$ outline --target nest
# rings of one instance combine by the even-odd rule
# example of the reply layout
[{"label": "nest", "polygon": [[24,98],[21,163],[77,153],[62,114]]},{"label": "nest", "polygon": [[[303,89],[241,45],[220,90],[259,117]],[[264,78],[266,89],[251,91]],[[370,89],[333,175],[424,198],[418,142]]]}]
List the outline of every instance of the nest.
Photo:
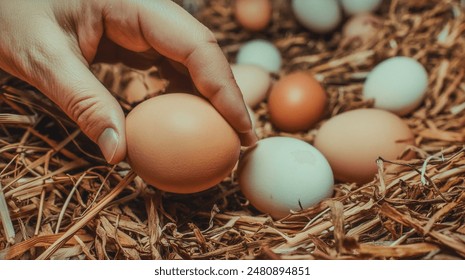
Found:
[{"label": "nest", "polygon": [[[363,43],[356,40],[343,42],[340,30],[325,36],[317,36],[304,29],[295,21],[289,8],[289,1],[274,1],[273,21],[266,31],[254,34],[241,29],[233,19],[231,1],[213,0],[206,3],[195,15],[213,30],[225,54],[232,64],[241,43],[254,38],[264,38],[273,42],[280,50],[284,59],[281,75],[296,70],[312,72],[324,85],[330,100],[326,117],[312,130],[291,136],[312,143],[319,126],[327,119],[342,112],[373,105],[361,97],[363,82],[368,72],[379,62],[389,57],[400,55],[414,57],[425,66],[429,74],[429,87],[425,101],[415,112],[403,118],[415,134],[415,157],[408,161],[377,160],[379,171],[373,181],[363,185],[336,183],[334,196],[311,208],[295,212],[278,221],[256,211],[241,194],[234,172],[216,187],[198,194],[180,195],[165,193],[148,186],[134,174],[125,162],[112,166],[106,165],[98,150],[65,115],[33,88],[11,77],[0,77],[0,210],[1,215],[0,244],[0,258],[6,259],[465,259],[465,194],[464,190],[465,152],[463,145],[465,134],[465,35],[465,9],[459,0],[435,1],[416,1],[398,0],[386,1],[378,12],[383,21],[375,38]],[[119,66],[99,66],[94,70],[116,94],[131,79],[151,76],[162,81],[153,95],[164,91],[166,85],[156,68],[144,74]],[[285,134],[275,130],[268,120],[266,102],[254,110],[257,118],[257,132],[261,138]],[[134,105],[125,101],[124,96],[119,98],[127,113]]]}]

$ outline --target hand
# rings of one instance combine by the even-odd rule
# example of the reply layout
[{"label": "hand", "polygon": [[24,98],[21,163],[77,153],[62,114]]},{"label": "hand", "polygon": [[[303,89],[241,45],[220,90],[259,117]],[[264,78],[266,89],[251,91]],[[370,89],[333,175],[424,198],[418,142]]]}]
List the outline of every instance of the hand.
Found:
[{"label": "hand", "polygon": [[70,0],[66,1],[54,0],[0,0],[0,68],[24,80],[37,88],[64,110],[66,114],[76,122],[87,136],[98,144],[107,161],[113,164],[122,160],[126,157],[125,123],[122,109],[106,88],[101,84],[89,70],[89,65],[96,61],[121,61],[131,66],[142,68],[149,67],[158,53],[171,59],[182,63],[187,67],[196,86],[199,90],[237,131],[243,145],[253,145],[257,139],[252,130],[250,121],[240,92],[234,80],[228,63],[211,32],[183,9],[169,0],[146,1],[126,0]]}]

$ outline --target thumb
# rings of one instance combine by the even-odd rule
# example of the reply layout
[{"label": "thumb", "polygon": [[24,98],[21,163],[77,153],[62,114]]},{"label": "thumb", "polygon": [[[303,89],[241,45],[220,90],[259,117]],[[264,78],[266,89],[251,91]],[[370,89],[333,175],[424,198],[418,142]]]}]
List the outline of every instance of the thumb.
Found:
[{"label": "thumb", "polygon": [[124,114],[119,104],[106,88],[101,84],[88,68],[87,63],[83,58],[69,49],[62,47],[58,44],[54,44],[55,48],[52,50],[48,47],[46,56],[40,56],[36,62],[32,55],[33,65],[32,69],[39,69],[39,75],[33,80],[33,84],[59,106],[71,119],[75,121],[86,135],[93,141],[98,144],[107,162],[114,164],[119,162],[125,158],[126,154],[125,119]]}]

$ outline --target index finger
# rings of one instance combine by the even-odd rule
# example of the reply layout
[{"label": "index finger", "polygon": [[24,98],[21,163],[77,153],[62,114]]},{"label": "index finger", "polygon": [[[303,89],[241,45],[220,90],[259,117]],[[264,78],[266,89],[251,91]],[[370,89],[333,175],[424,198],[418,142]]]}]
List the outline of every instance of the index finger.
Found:
[{"label": "index finger", "polygon": [[138,12],[140,28],[143,36],[150,46],[163,55],[169,58],[182,63],[187,67],[192,78],[200,93],[206,97],[218,111],[238,133],[243,145],[252,145],[257,141],[242,95],[235,81],[228,62],[211,31],[179,6],[171,1],[146,1],[144,6],[140,5]]}]

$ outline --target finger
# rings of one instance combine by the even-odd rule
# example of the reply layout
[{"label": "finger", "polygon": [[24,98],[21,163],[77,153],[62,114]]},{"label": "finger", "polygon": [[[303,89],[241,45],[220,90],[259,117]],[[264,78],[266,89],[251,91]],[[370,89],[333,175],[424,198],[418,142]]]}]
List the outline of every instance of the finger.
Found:
[{"label": "finger", "polygon": [[58,29],[47,33],[47,36],[37,36],[37,40],[33,40],[35,45],[30,47],[29,63],[36,74],[31,75],[31,83],[44,93],[60,107],[70,118],[74,120],[88,137],[98,144],[106,160],[113,164],[123,160],[126,154],[125,126],[124,114],[118,103],[101,83],[95,77],[90,71],[84,58],[70,47],[69,40]]},{"label": "finger", "polygon": [[[163,0],[164,1],[145,2],[137,8],[137,21],[141,34],[148,44],[161,54],[184,64],[188,69],[197,88],[213,105],[239,134],[251,135],[252,131],[252,125],[239,89],[236,84],[231,71],[230,66],[212,34],[208,29],[180,7],[171,1]],[[123,46],[131,48],[124,36],[132,36],[136,33],[127,34],[120,30],[110,31],[110,29],[116,29],[126,23],[127,17],[120,17],[122,10],[118,11],[117,7],[112,6],[112,15],[108,15],[104,18],[106,34],[110,39]],[[135,45],[134,50],[145,46],[140,38],[136,38],[132,41],[139,42]],[[250,144],[243,141],[243,145]],[[250,141],[255,142],[256,138]]]},{"label": "finger", "polygon": [[[165,23],[176,28],[170,32],[165,29],[153,35],[149,32],[146,37],[152,46],[156,46],[158,51],[162,54],[184,64],[188,69],[196,86],[203,95],[208,98],[213,105],[233,127],[239,134],[241,139],[241,143],[246,146],[254,144],[257,140],[255,135],[252,131],[252,125],[240,91],[233,77],[229,64],[211,32],[204,26],[198,22],[178,6],[171,3],[166,3],[165,15],[172,15],[162,19]],[[160,18],[149,18],[145,26],[142,22],[142,29],[158,25]],[[175,33],[177,38],[173,38]]]}]

